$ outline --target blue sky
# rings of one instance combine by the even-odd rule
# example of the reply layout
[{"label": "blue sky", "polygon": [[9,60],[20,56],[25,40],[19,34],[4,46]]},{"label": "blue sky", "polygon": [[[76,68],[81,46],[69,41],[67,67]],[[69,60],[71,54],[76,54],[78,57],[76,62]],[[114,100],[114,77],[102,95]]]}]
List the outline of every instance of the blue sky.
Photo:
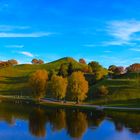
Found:
[{"label": "blue sky", "polygon": [[0,60],[17,59],[21,63],[29,63],[32,58],[40,58],[48,62],[62,57],[69,56],[73,57],[78,60],[80,58],[85,58],[87,62],[92,61],[99,61],[103,65],[107,67],[112,64],[127,66],[128,65],[136,62],[140,62],[140,14],[139,10],[140,2],[139,0],[0,0],[0,45],[1,49],[0,54]]}]

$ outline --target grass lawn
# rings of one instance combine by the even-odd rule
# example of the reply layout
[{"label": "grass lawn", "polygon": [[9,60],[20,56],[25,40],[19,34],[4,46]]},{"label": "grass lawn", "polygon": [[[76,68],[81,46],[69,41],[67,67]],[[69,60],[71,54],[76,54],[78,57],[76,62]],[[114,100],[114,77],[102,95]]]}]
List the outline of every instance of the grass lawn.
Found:
[{"label": "grass lawn", "polygon": [[[88,100],[94,104],[103,104],[118,101],[116,102],[120,101],[122,102],[121,105],[124,101],[129,102],[131,100],[139,99],[140,101],[140,82],[135,78],[133,79],[105,79],[101,81],[95,85],[94,85],[91,87],[89,92],[90,96],[92,99]],[[94,94],[95,88],[99,87],[100,86],[102,85],[106,86],[109,92],[110,93],[106,96],[99,99],[94,99],[94,97],[92,95]],[[127,102],[126,105],[128,105]],[[133,105],[136,106],[138,105]]]}]

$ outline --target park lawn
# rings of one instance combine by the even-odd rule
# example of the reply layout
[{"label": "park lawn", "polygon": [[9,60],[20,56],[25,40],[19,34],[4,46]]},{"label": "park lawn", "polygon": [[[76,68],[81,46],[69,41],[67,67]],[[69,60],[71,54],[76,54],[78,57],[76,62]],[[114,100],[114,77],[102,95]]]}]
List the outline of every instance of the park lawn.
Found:
[{"label": "park lawn", "polygon": [[133,100],[119,101],[111,102],[103,105],[106,105],[104,106],[118,107],[122,107],[135,108],[140,108],[140,99],[135,99]]},{"label": "park lawn", "polygon": [[[138,79],[105,79],[101,81],[95,85],[94,85],[90,88],[89,92],[91,99],[90,97],[90,102],[92,102],[94,104],[101,104],[108,103],[116,101],[124,101],[131,100],[140,99],[140,85],[139,81],[136,80]],[[94,95],[95,88],[99,87],[100,86],[103,85],[107,87],[109,91],[109,94],[106,96],[98,99],[94,99],[92,96],[93,93]]]}]

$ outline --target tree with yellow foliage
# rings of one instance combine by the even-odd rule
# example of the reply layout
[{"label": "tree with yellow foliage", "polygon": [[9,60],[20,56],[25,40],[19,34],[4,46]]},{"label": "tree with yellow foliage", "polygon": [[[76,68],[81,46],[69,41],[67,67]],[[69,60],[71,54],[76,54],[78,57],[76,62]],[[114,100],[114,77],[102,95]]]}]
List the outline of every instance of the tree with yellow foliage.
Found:
[{"label": "tree with yellow foliage", "polygon": [[76,103],[79,103],[79,101],[82,101],[88,96],[86,95],[88,91],[88,83],[85,79],[84,74],[81,72],[73,72],[71,76],[69,77],[68,84],[68,97],[70,97],[78,102]]},{"label": "tree with yellow foliage", "polygon": [[60,76],[58,76],[54,75],[54,77],[53,75],[49,84],[49,91],[52,93],[53,97],[57,98],[58,99],[63,99],[65,97],[67,88],[67,79]]},{"label": "tree with yellow foliage", "polygon": [[47,85],[48,77],[48,72],[45,70],[38,70],[34,73],[33,73],[29,79],[29,84],[32,90],[33,96],[34,97],[38,99],[39,99],[45,95]]}]

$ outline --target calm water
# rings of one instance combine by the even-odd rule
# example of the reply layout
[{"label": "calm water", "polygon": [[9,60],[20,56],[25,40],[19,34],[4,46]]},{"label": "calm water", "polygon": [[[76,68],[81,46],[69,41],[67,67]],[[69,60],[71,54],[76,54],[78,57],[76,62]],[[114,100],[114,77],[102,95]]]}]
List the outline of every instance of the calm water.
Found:
[{"label": "calm water", "polygon": [[36,108],[29,105],[14,104],[4,103],[0,103],[0,139],[3,140],[69,140],[73,139],[76,140],[140,140],[140,113],[130,112],[111,112],[91,111],[71,109],[64,109],[48,108],[44,109],[37,107]]}]

